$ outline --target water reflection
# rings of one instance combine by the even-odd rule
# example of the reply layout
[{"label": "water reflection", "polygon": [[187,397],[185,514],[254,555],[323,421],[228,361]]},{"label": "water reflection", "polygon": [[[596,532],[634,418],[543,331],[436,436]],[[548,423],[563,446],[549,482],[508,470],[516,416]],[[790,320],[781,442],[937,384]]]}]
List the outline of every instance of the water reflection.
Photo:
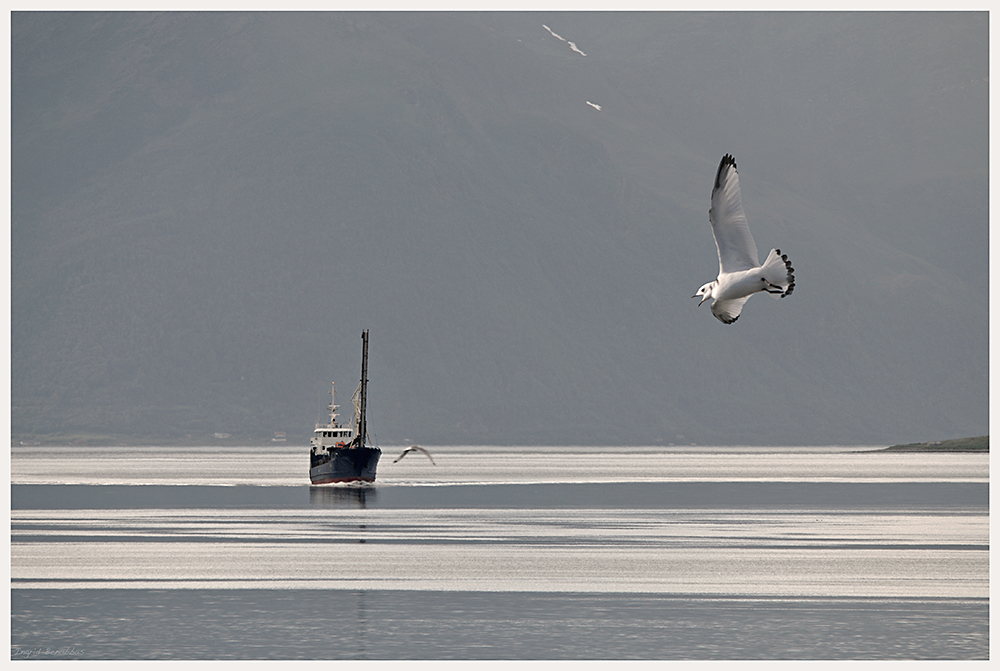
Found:
[{"label": "water reflection", "polygon": [[357,658],[362,660],[367,659],[367,651],[366,638],[368,627],[368,621],[365,599],[366,592],[362,590],[357,592],[357,616],[356,620],[358,629],[356,638],[357,646]]},{"label": "water reflection", "polygon": [[377,495],[377,490],[370,486],[310,486],[310,504],[332,507],[349,507],[366,508],[368,502],[375,502]]}]

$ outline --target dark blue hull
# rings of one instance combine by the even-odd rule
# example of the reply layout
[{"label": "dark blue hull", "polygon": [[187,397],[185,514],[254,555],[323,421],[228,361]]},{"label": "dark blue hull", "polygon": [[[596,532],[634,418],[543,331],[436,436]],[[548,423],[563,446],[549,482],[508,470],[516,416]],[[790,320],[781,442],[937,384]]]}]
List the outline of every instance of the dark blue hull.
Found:
[{"label": "dark blue hull", "polygon": [[349,482],[359,481],[372,482],[376,479],[376,470],[381,453],[381,449],[368,447],[352,448],[329,448],[329,458],[325,455],[311,457],[310,478],[313,485]]}]

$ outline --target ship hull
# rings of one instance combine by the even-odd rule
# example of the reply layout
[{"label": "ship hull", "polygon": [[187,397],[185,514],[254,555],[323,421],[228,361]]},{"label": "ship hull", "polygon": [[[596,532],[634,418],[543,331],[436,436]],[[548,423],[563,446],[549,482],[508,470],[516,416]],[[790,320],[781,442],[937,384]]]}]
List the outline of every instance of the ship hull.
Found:
[{"label": "ship hull", "polygon": [[376,470],[381,453],[381,449],[368,447],[350,448],[329,448],[330,458],[311,465],[310,472],[311,483],[315,485],[321,484],[342,483],[359,481],[366,482],[373,482],[376,477]]}]

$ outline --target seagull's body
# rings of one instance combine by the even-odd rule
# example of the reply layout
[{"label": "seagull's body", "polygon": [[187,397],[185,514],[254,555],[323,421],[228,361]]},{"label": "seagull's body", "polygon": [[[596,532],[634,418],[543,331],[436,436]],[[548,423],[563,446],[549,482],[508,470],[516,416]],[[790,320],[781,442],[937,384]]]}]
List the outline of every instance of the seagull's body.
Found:
[{"label": "seagull's body", "polygon": [[787,258],[779,249],[772,249],[762,266],[758,261],[757,250],[742,208],[738,175],[734,158],[728,154],[721,158],[712,193],[709,217],[719,256],[720,270],[717,279],[702,286],[694,297],[702,297],[700,304],[712,298],[712,314],[724,323],[731,324],[738,319],[743,306],[752,294],[763,291],[780,298],[791,294],[795,285],[794,270]]},{"label": "seagull's body", "polygon": [[425,449],[419,446],[414,445],[405,449],[393,462],[394,463],[398,462],[405,457],[409,453],[417,451],[422,453],[426,455],[430,460],[432,464],[436,465],[430,453]]}]

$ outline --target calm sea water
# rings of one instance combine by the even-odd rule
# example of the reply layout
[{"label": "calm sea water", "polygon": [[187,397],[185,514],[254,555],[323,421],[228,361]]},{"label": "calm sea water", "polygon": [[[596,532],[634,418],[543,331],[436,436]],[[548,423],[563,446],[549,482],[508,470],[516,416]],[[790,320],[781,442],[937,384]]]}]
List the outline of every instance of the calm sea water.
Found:
[{"label": "calm sea water", "polygon": [[270,448],[13,448],[11,460],[11,637],[12,659],[987,659],[989,654],[988,615],[989,577],[988,454],[896,454],[849,448],[577,448],[431,447],[436,464],[415,453],[394,464],[399,449],[385,448],[376,485],[308,487],[306,447]]}]

